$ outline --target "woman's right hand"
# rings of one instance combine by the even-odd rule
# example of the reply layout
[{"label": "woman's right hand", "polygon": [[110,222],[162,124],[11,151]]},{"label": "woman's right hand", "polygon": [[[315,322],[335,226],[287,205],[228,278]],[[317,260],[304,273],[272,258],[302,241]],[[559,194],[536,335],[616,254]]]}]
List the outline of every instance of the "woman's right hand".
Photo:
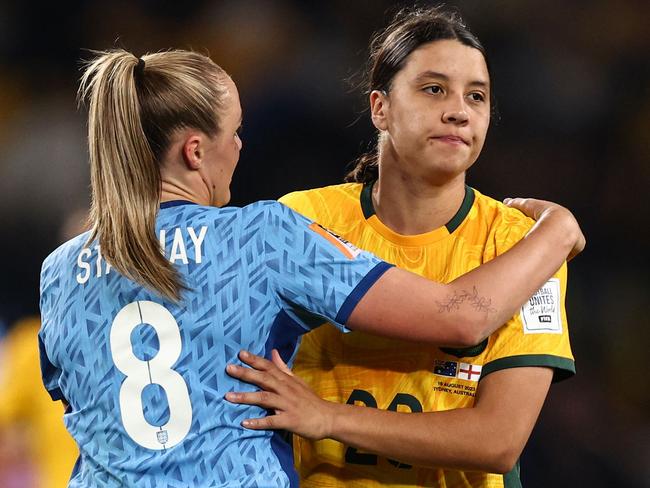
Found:
[{"label": "woman's right hand", "polygon": [[274,348],[271,361],[246,351],[240,351],[239,359],[249,367],[228,364],[226,370],[229,375],[242,381],[258,386],[262,390],[254,392],[227,392],[224,399],[232,403],[259,406],[272,412],[266,417],[247,419],[242,422],[243,427],[253,430],[274,430],[281,429],[288,430],[308,439],[322,439],[330,435],[334,424],[336,404],[324,400],[316,395],[306,382],[294,375],[281,358],[278,352]]},{"label": "woman's right hand", "polygon": [[570,260],[584,250],[586,243],[586,239],[577,221],[571,212],[564,207],[555,203],[548,201],[529,198],[506,198],[504,202],[507,206],[518,209],[524,214],[540,223],[545,222],[551,222],[555,225],[559,225],[562,237],[567,238],[572,248],[566,260]]}]

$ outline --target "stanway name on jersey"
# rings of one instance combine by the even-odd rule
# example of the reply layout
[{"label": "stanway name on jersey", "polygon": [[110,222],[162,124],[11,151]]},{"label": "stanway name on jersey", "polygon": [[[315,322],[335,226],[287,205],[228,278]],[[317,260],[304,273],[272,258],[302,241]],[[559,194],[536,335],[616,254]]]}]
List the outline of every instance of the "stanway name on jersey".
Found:
[{"label": "stanway name on jersey", "polygon": [[[159,233],[159,242],[164,254],[172,264],[177,263],[188,264],[190,258],[199,265],[202,261],[203,253],[203,245],[207,230],[207,226],[202,226],[197,233],[193,227],[168,229],[161,229]],[[82,248],[77,258],[77,266],[80,270],[76,275],[76,279],[79,284],[84,284],[89,280],[91,276],[98,277],[105,276],[110,272],[112,268],[102,257],[99,245],[94,247],[95,253],[89,248]],[[165,244],[168,233],[173,235],[171,245],[169,249],[166,248]],[[190,240],[193,245],[194,252],[188,254],[187,244]],[[189,241],[185,239],[189,236]]]}]

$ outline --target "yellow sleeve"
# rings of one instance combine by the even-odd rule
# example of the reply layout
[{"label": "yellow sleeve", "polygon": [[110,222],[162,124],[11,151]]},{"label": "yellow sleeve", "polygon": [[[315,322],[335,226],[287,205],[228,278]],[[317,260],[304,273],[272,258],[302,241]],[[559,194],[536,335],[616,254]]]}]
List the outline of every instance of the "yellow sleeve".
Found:
[{"label": "yellow sleeve", "polygon": [[[514,367],[537,366],[554,368],[554,381],[565,379],[575,374],[575,364],[570,345],[567,316],[565,306],[567,278],[567,266],[565,262],[555,275],[521,307],[520,312],[498,330],[490,337],[481,378],[495,371]],[[504,227],[501,235],[497,232],[495,236],[496,254],[502,254],[524,236],[530,226],[527,221],[520,221],[520,225],[509,225]]]},{"label": "yellow sleeve", "polygon": [[575,365],[570,345],[565,304],[567,268],[565,263],[557,274],[552,278],[521,308],[520,312],[490,337],[490,344],[483,368],[481,378],[492,372],[513,367],[538,366],[554,368],[554,381],[565,379],[575,374]]},{"label": "yellow sleeve", "polygon": [[313,220],[317,220],[317,211],[313,201],[306,192],[301,191],[297,191],[285,195],[277,200],[281,203],[287,206],[297,212]]}]

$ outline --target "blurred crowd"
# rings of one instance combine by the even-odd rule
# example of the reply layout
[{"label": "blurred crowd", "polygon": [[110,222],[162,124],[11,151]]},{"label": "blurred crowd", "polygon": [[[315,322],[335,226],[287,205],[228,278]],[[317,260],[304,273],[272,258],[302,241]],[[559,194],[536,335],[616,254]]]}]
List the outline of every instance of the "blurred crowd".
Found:
[{"label": "blurred crowd", "polygon": [[[232,188],[233,204],[241,205],[260,199],[274,199],[290,191],[340,182],[349,162],[373,145],[374,135],[361,93],[353,88],[366,59],[368,39],[401,3],[383,0],[310,2],[294,0],[81,1],[36,3],[11,0],[0,3],[0,252],[3,257],[0,301],[0,486],[26,488],[47,485],[49,456],[66,451],[69,457],[56,463],[70,472],[75,454],[66,447],[61,405],[35,399],[43,390],[37,368],[38,282],[40,263],[79,223],[89,200],[84,110],[77,110],[75,98],[81,60],[91,58],[91,50],[124,47],[138,54],[173,47],[205,51],[232,75],[239,87],[244,111],[243,150]],[[469,173],[468,184],[493,197],[533,196],[557,201],[573,209],[588,237],[588,249],[570,265],[567,306],[578,375],[553,388],[521,463],[524,487],[650,487],[650,382],[645,349],[650,345],[648,258],[650,205],[645,200],[650,174],[650,2],[636,0],[612,1],[469,0],[452,2],[487,48],[498,107],[483,154]]]}]

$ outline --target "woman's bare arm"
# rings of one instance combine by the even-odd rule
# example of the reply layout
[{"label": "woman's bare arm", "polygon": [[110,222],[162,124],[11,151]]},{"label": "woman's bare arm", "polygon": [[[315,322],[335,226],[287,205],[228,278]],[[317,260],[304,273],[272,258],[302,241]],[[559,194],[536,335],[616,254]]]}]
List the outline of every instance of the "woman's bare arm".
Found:
[{"label": "woman's bare arm", "polygon": [[438,283],[398,268],[390,269],[373,285],[359,302],[348,319],[348,328],[388,337],[463,347],[477,344],[512,317],[519,307],[553,275],[566,259],[571,257],[584,248],[585,240],[573,215],[565,208],[546,201],[517,199],[510,204],[538,220],[530,232],[506,253],[447,284]]},{"label": "woman's bare arm", "polygon": [[225,399],[235,403],[252,404],[274,411],[273,415],[261,418],[244,420],[243,426],[252,430],[273,429],[286,429],[309,439],[331,438],[358,449],[419,466],[504,473],[510,471],[522,452],[541,410],[553,376],[553,370],[543,367],[524,367],[496,371],[480,381],[474,407],[435,412],[404,413],[331,402],[321,399],[300,378],[293,376],[275,350],[273,362],[243,351],[239,357],[252,368],[230,365],[227,370],[232,376],[261,387],[264,391],[242,393],[228,392]]}]

